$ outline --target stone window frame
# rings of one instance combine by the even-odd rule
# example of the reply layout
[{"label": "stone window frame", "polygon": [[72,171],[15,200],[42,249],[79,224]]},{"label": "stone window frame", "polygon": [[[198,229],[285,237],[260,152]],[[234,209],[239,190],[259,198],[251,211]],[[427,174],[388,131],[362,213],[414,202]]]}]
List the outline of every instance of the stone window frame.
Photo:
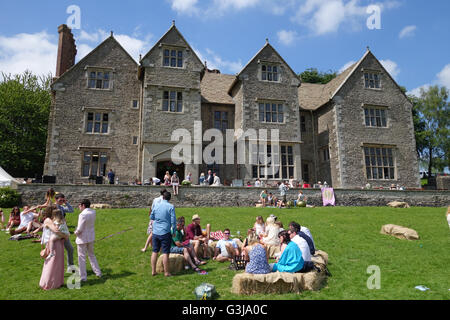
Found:
[{"label": "stone window frame", "polygon": [[[161,66],[164,68],[176,69],[180,70],[185,69],[186,65],[187,52],[187,48],[183,46],[179,46],[170,44],[160,44],[161,52]],[[172,51],[176,51],[176,66],[171,66],[171,55]],[[165,60],[166,56],[164,51],[169,50],[169,65],[165,65]],[[179,55],[180,51],[182,54],[182,67],[179,67]]]},{"label": "stone window frame", "polygon": [[[112,114],[114,113],[112,109],[108,108],[92,108],[84,107],[82,108],[83,116],[83,126],[82,130],[83,134],[88,135],[96,135],[107,136],[111,134]],[[95,132],[95,121],[96,123],[95,116],[97,114],[101,114],[100,125],[100,132]],[[90,113],[94,113],[94,117],[92,121],[94,122],[91,132],[87,131],[89,122],[88,117]],[[108,125],[107,132],[102,132],[103,125],[104,123],[104,115],[108,115]]]},{"label": "stone window frame", "polygon": [[[379,91],[383,90],[383,80],[382,82],[383,76],[383,72],[380,70],[362,68],[362,80],[364,89],[371,90]],[[370,87],[370,80],[371,82],[370,75],[369,78],[369,86],[366,86],[366,74],[371,75],[377,75],[378,77],[379,87],[376,87],[375,77],[372,81],[374,81],[374,87]]]},{"label": "stone window frame", "polygon": [[[286,101],[275,100],[263,99],[256,99],[257,111],[257,119],[258,123],[263,124],[267,124],[284,125],[286,124],[287,110],[287,105]],[[277,121],[276,122],[270,121],[271,122],[266,121],[267,119],[267,107],[268,103],[270,105],[270,109],[269,113],[271,114],[271,118],[273,121],[273,105],[276,105],[276,117]],[[261,105],[264,105],[264,117],[263,121],[261,121]],[[283,121],[279,123],[279,116],[280,112],[283,116]],[[280,104],[282,107],[282,111],[281,113],[279,108]]]},{"label": "stone window frame", "polygon": [[[384,105],[367,104],[363,103],[362,106],[362,113],[363,125],[367,128],[385,129],[389,128],[390,123],[389,118],[389,107]],[[370,114],[370,110],[374,110],[373,114],[374,116],[375,121],[375,125],[372,125],[372,117]],[[367,116],[366,111],[369,110],[369,119],[367,119]],[[380,120],[380,126],[378,126],[377,118],[381,119]],[[385,125],[383,125],[383,120],[382,113],[384,113],[384,121]],[[377,115],[377,111],[379,111],[379,118]],[[367,120],[369,120],[369,125],[367,124]]]},{"label": "stone window frame", "polygon": [[[269,83],[281,83],[282,81],[282,68],[281,63],[272,61],[258,60],[258,66],[259,64],[258,71],[258,80],[262,82]],[[269,72],[268,67],[272,68],[275,67],[277,68],[277,72],[275,73],[277,76],[277,80],[269,80],[267,75],[271,74],[273,79],[274,72],[273,71]],[[266,73],[266,78],[264,81],[263,77],[263,73]],[[263,71],[263,67],[266,67],[266,71]]]},{"label": "stone window frame", "polygon": [[[398,175],[397,160],[396,153],[397,147],[393,145],[377,144],[362,144],[362,156],[363,161],[364,173],[365,178],[369,181],[398,181]],[[381,173],[382,178],[378,178]]]},{"label": "stone window frame", "polygon": [[[101,176],[105,177],[107,174],[107,167],[110,160],[110,156],[111,148],[106,148],[84,147],[79,147],[81,164],[81,170],[80,174],[81,178],[86,179],[92,176]],[[95,174],[93,174],[93,166],[94,162],[92,160],[94,154],[98,154],[99,160],[97,166]],[[103,164],[103,171],[102,168],[102,164],[101,157],[103,156],[107,159]],[[87,176],[85,173],[85,167],[87,163],[89,167]],[[89,162],[86,161],[86,157],[87,153],[91,155]]]},{"label": "stone window frame", "polygon": [[[86,73],[86,89],[90,90],[106,92],[108,91],[112,91],[114,87],[115,72],[115,68],[107,67],[91,66],[87,66],[85,67]],[[110,75],[109,80],[109,84],[108,88],[92,88],[90,87],[90,83],[91,77],[90,76],[92,72],[97,72],[95,73],[101,72],[105,73],[106,70]]]},{"label": "stone window frame", "polygon": [[[161,100],[160,111],[163,113],[176,115],[185,114],[185,108],[186,110],[185,103],[185,89],[181,88],[172,88],[166,87],[168,88],[161,88]],[[175,111],[170,111],[171,99],[171,92],[175,92],[176,94],[176,101],[175,99],[177,111],[178,109],[178,104],[179,100],[178,99],[180,93],[182,98],[181,101],[182,110],[181,112]],[[165,92],[168,92],[168,109],[164,111],[164,105],[167,100],[165,97]]]},{"label": "stone window frame", "polygon": [[[251,168],[252,172],[251,175],[253,179],[268,180],[278,179],[286,180],[295,175],[295,164],[294,145],[289,143],[285,144],[278,144],[278,153],[276,150],[272,155],[272,146],[269,144],[267,144],[267,157],[270,158],[273,154],[279,156],[278,165],[279,163],[279,169],[278,173],[274,174],[269,174],[268,170],[272,163],[268,163],[264,164],[259,163],[259,147],[258,143],[250,143],[250,151],[252,154],[252,159],[257,159],[259,164],[252,164]],[[286,175],[284,175],[284,169],[286,169]],[[290,162],[289,156],[291,156],[291,160]]]},{"label": "stone window frame", "polygon": [[327,146],[321,147],[319,150],[319,158],[322,163],[326,162],[330,162],[330,149],[328,144]]},{"label": "stone window frame", "polygon": [[[139,110],[140,108],[140,103],[139,99],[132,99],[130,103],[130,108],[133,110]],[[137,105],[135,108],[135,101]]]}]

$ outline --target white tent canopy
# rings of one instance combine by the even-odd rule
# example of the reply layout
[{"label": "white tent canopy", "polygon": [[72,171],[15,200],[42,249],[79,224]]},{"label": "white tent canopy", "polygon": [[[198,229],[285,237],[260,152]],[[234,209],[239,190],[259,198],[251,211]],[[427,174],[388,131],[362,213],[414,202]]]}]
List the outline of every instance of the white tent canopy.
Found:
[{"label": "white tent canopy", "polygon": [[20,184],[20,182],[15,179],[11,176],[1,167],[0,168],[0,187],[4,187],[11,186],[11,184]]}]

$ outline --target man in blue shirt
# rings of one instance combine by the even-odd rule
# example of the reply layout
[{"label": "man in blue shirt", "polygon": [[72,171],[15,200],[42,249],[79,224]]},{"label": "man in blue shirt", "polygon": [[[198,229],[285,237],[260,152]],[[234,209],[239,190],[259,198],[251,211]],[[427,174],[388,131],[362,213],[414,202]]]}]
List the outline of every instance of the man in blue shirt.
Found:
[{"label": "man in blue shirt", "polygon": [[169,203],[172,195],[168,192],[164,192],[162,201],[156,205],[152,211],[150,219],[154,221],[153,226],[153,233],[152,244],[153,250],[151,259],[152,275],[156,275],[156,268],[158,253],[162,248],[163,258],[164,273],[166,277],[171,276],[169,269],[169,257],[172,240],[172,234],[175,234],[176,230],[176,218],[174,206]]},{"label": "man in blue shirt", "polygon": [[[66,213],[73,213],[74,211],[73,207],[68,203],[63,193],[59,193],[55,196],[56,204],[57,208],[60,210],[64,217],[66,217]],[[65,240],[64,246],[67,252],[67,260],[68,268],[74,265],[73,255],[74,249],[70,241],[70,237]]]},{"label": "man in blue shirt", "polygon": [[114,183],[115,174],[112,169],[110,169],[107,175],[109,182],[109,184],[113,185]]}]

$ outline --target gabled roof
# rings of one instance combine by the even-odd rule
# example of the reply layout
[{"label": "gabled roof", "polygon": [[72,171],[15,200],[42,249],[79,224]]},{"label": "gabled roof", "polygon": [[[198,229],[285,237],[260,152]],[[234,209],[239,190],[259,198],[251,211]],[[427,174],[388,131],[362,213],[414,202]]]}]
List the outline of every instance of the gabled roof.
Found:
[{"label": "gabled roof", "polygon": [[288,68],[296,78],[298,76],[289,65],[282,57],[272,45],[267,41],[266,42],[266,43],[242,69],[236,76],[236,78],[234,82],[233,82],[228,90],[228,91],[231,95],[232,88],[233,89],[237,82],[239,82],[240,77],[251,63],[253,63],[258,57],[261,53],[261,52],[267,48],[271,49],[279,58]]},{"label": "gabled roof", "polygon": [[302,83],[299,88],[299,92],[298,96],[299,100],[299,104],[301,108],[311,110],[315,110],[325,104],[333,98],[335,94],[338,90],[347,80],[352,73],[358,63],[355,63],[326,84],[318,84]]},{"label": "gabled roof", "polygon": [[205,103],[231,104],[235,104],[232,98],[228,93],[228,89],[237,77],[234,75],[230,75],[217,73],[206,71],[201,82],[201,88],[202,102]]},{"label": "gabled roof", "polygon": [[409,99],[389,73],[368,48],[366,52],[359,61],[348,68],[328,83],[324,85],[318,84],[313,85],[303,83],[299,88],[299,104],[301,108],[309,110],[316,110],[326,104],[334,98],[349,79],[359,67],[364,60],[370,55],[379,63],[382,69],[391,79],[408,101],[410,101]]},{"label": "gabled roof", "polygon": [[201,65],[204,65],[195,52],[191,47],[179,30],[176,27],[174,21],[172,25],[169,29],[155,44],[149,51],[141,60],[141,61],[148,57],[155,49],[159,47],[159,46],[167,36],[168,35],[172,32],[176,32],[177,34],[183,41]]},{"label": "gabled roof", "polygon": [[107,44],[108,42],[113,41],[133,62],[136,66],[137,68],[138,64],[134,59],[123,47],[114,37],[112,33],[111,36],[106,39],[88,54],[84,57],[77,63],[65,72],[51,84],[53,85],[59,82],[68,74],[79,65],[81,65],[86,60],[90,57],[101,48]]}]

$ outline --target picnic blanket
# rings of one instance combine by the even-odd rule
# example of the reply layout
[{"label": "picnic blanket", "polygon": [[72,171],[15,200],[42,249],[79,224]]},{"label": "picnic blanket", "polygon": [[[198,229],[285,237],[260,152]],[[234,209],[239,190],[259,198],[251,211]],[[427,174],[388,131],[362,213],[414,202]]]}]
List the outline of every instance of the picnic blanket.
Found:
[{"label": "picnic blanket", "polygon": [[28,234],[26,235],[18,234],[16,235],[15,235],[9,238],[9,240],[18,241],[29,239],[35,238],[33,237],[35,236]]}]

